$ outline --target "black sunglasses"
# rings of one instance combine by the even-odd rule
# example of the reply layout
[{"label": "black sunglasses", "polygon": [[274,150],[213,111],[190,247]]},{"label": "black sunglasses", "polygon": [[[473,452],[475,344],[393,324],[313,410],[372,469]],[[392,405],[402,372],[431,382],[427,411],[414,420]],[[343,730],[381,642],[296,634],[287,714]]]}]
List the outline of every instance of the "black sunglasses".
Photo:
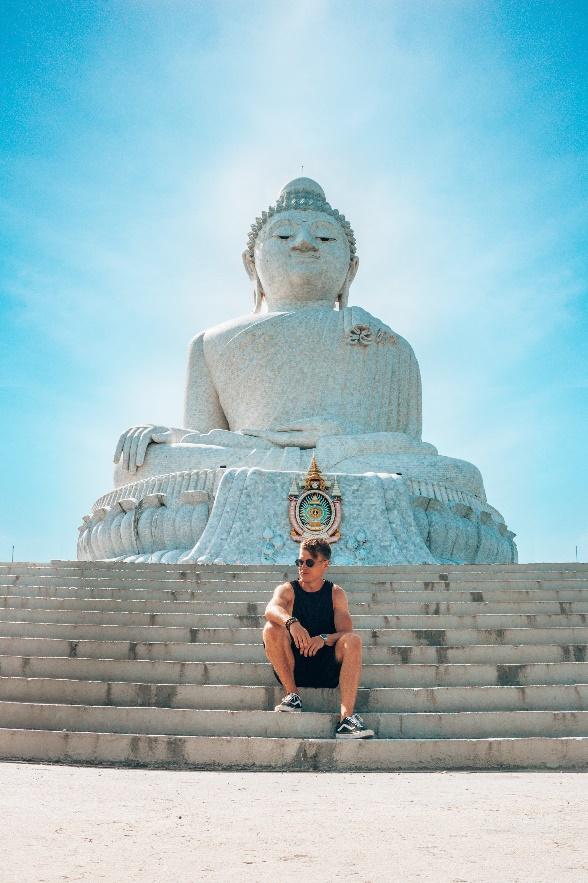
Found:
[{"label": "black sunglasses", "polygon": [[296,566],[300,567],[304,564],[309,568],[311,568],[318,562],[314,559],[307,559],[297,558],[295,561]]}]

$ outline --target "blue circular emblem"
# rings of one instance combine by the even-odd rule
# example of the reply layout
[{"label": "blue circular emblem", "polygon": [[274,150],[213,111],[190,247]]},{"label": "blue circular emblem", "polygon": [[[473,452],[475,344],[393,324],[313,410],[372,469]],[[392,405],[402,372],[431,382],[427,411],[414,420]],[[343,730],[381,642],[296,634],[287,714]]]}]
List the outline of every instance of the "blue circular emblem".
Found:
[{"label": "blue circular emblem", "polygon": [[312,489],[301,494],[296,503],[296,519],[305,532],[323,534],[331,528],[335,520],[336,513],[331,497],[320,490]]}]

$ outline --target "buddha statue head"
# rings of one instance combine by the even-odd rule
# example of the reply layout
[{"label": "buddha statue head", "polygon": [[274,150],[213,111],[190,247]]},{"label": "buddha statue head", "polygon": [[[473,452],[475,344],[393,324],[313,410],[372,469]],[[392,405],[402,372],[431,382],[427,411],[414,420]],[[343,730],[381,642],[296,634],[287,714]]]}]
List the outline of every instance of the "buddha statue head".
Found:
[{"label": "buddha statue head", "polygon": [[347,304],[349,287],[357,271],[358,261],[354,234],[346,218],[330,206],[320,185],[308,178],[297,178],[283,188],[276,203],[260,216],[252,226],[243,259],[247,273],[254,284],[254,311],[259,313],[264,299],[270,311],[284,311],[306,306],[323,306],[344,308]]}]

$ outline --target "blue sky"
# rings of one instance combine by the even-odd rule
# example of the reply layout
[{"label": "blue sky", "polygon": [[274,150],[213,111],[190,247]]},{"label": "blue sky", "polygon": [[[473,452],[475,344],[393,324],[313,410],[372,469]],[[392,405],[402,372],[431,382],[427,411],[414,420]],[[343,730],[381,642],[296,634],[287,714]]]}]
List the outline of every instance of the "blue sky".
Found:
[{"label": "blue sky", "polygon": [[445,454],[471,460],[482,470],[489,499],[517,534],[521,561],[567,561],[588,558],[586,437],[587,423],[587,176],[588,8],[582,0],[519,2],[420,2],[157,2],[5,2],[0,8],[0,394],[2,485],[0,559],[31,560],[74,557],[77,527],[94,500],[111,487],[113,449],[121,431],[138,422],[180,423],[187,342],[200,329],[248,311],[251,292],[239,258],[251,221],[300,170],[321,182],[330,201],[350,219],[358,240],[360,269],[349,298],[384,320],[413,344],[423,376],[424,437]]}]

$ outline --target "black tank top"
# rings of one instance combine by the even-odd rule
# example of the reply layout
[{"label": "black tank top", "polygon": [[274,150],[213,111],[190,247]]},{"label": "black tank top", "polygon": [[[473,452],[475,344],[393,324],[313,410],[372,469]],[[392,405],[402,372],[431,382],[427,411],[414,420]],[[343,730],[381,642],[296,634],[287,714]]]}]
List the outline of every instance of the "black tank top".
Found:
[{"label": "black tank top", "polygon": [[331,634],[335,633],[334,609],[332,596],[333,582],[325,581],[321,589],[317,592],[306,592],[301,586],[298,580],[293,580],[291,584],[294,591],[294,597],[293,614],[307,630],[311,637],[324,633]]}]

